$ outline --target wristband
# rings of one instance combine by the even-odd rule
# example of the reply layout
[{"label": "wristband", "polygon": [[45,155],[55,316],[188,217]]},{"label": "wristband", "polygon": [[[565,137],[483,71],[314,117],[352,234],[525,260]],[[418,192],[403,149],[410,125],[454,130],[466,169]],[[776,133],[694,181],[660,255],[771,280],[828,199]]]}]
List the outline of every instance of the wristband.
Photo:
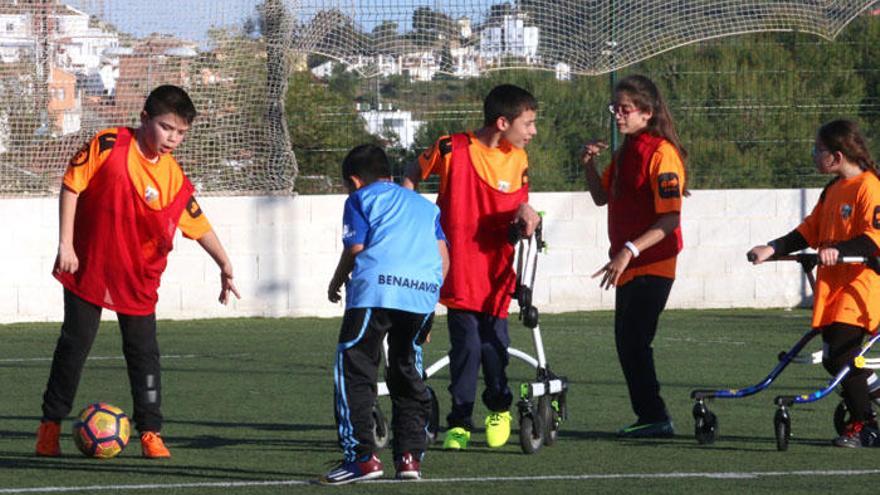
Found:
[{"label": "wristband", "polygon": [[624,245],[632,254],[634,258],[635,258],[639,257],[640,253],[639,249],[630,241],[627,241]]}]

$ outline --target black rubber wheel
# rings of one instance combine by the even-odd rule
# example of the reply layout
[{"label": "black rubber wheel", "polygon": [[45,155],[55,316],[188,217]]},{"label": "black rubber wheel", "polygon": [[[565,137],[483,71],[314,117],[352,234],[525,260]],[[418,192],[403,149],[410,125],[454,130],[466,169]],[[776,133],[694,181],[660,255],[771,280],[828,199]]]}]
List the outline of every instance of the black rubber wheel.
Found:
[{"label": "black rubber wheel", "polygon": [[537,410],[539,415],[541,416],[541,422],[544,429],[544,434],[543,443],[546,447],[554,444],[557,438],[558,428],[557,416],[552,405],[552,399],[548,396],[541,396],[538,400]]},{"label": "black rubber wheel", "polygon": [[519,423],[520,427],[520,444],[523,452],[527,454],[533,454],[539,451],[544,441],[544,428],[540,423],[539,415],[525,414],[520,417]]},{"label": "black rubber wheel", "polygon": [[835,429],[838,435],[842,435],[847,425],[850,421],[850,417],[849,412],[844,400],[841,400],[835,409],[833,418],[834,424]]},{"label": "black rubber wheel", "polygon": [[787,412],[782,409],[778,409],[774,417],[774,429],[778,451],[786,451],[788,448],[791,435],[791,427],[790,418]]},{"label": "black rubber wheel", "polygon": [[718,421],[716,415],[709,410],[705,410],[705,414],[696,418],[695,421],[695,437],[699,444],[706,445],[713,444],[716,438],[718,427]]},{"label": "black rubber wheel", "polygon": [[544,440],[544,445],[549,446],[554,445],[558,438],[558,434],[561,424],[563,416],[564,400],[560,396],[550,397],[548,401],[550,410],[549,419],[547,426],[547,434]]},{"label": "black rubber wheel", "polygon": [[430,445],[437,441],[439,437],[439,406],[437,398],[433,390],[429,385],[426,388],[430,396],[430,400],[429,413],[427,418],[426,431],[426,435],[427,445]]},{"label": "black rubber wheel", "polygon": [[388,445],[390,438],[390,433],[389,425],[377,402],[373,407],[372,414],[374,422],[373,431],[373,439],[375,447],[378,450],[384,449]]}]

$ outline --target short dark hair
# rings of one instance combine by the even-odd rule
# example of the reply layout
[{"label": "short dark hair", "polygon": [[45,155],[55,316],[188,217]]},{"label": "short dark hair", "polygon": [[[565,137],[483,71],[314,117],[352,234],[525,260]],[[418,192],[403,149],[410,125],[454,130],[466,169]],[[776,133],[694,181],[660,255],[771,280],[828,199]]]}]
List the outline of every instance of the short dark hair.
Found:
[{"label": "short dark hair", "polygon": [[538,103],[534,96],[526,90],[517,86],[510,84],[503,84],[493,88],[486,97],[484,101],[484,126],[493,126],[499,117],[504,117],[511,122],[516,119],[519,115],[528,110],[538,110]]},{"label": "short dark hair", "polygon": [[144,106],[144,110],[151,119],[165,114],[172,113],[182,118],[190,125],[198,114],[193,103],[186,91],[177,86],[171,85],[162,85],[151,91],[146,100]]},{"label": "short dark hair", "polygon": [[386,154],[382,148],[373,144],[362,144],[351,149],[342,162],[342,174],[344,180],[349,180],[352,176],[356,175],[366,183],[370,183],[382,178],[386,178],[391,176],[391,169],[389,161]]}]

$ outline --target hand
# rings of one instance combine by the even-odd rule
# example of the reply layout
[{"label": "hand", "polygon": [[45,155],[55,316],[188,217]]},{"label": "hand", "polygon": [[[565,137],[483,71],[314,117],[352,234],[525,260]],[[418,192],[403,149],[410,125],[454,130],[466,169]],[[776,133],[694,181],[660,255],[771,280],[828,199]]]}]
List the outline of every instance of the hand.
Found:
[{"label": "hand", "polygon": [[616,286],[619,279],[633,257],[632,253],[628,248],[623,248],[604,266],[592,275],[592,279],[602,274],[603,276],[600,283],[600,288],[609,289]]},{"label": "hand", "polygon": [[765,261],[775,254],[775,251],[773,247],[766,245],[760,245],[754,247],[747,252],[747,259],[752,262],[753,265],[758,265]]},{"label": "hand", "polygon": [[329,283],[328,289],[328,300],[333,303],[338,303],[341,299],[341,288],[345,281],[335,278]]},{"label": "hand", "polygon": [[220,280],[221,278],[221,291],[218,299],[221,304],[227,305],[229,301],[229,294],[230,292],[235,295],[237,299],[241,299],[240,295],[233,282],[232,268],[231,266],[221,269]]},{"label": "hand", "polygon": [[608,148],[608,144],[600,140],[592,140],[584,144],[582,149],[581,160],[582,164],[586,165],[593,161],[601,153]]},{"label": "hand", "polygon": [[826,248],[820,248],[818,251],[819,264],[827,266],[837,264],[839,259],[839,253],[838,249],[831,247]]},{"label": "hand", "polygon": [[522,227],[522,232],[523,236],[527,237],[531,236],[540,224],[541,222],[541,217],[531,206],[526,203],[521,203],[513,221],[514,224],[520,224]]},{"label": "hand", "polygon": [[68,244],[59,244],[54,271],[57,273],[75,273],[78,269],[78,258],[72,245]]}]

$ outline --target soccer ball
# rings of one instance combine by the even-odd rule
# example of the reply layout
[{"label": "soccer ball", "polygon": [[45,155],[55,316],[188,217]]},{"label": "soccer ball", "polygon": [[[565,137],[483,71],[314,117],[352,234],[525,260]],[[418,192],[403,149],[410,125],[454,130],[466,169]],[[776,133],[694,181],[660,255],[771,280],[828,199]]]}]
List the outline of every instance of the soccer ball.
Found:
[{"label": "soccer ball", "polygon": [[78,448],[85,456],[102,459],[108,459],[117,456],[128,443],[130,432],[130,420],[121,409],[106,403],[96,403],[87,406],[82,410],[73,426],[73,437]]}]

